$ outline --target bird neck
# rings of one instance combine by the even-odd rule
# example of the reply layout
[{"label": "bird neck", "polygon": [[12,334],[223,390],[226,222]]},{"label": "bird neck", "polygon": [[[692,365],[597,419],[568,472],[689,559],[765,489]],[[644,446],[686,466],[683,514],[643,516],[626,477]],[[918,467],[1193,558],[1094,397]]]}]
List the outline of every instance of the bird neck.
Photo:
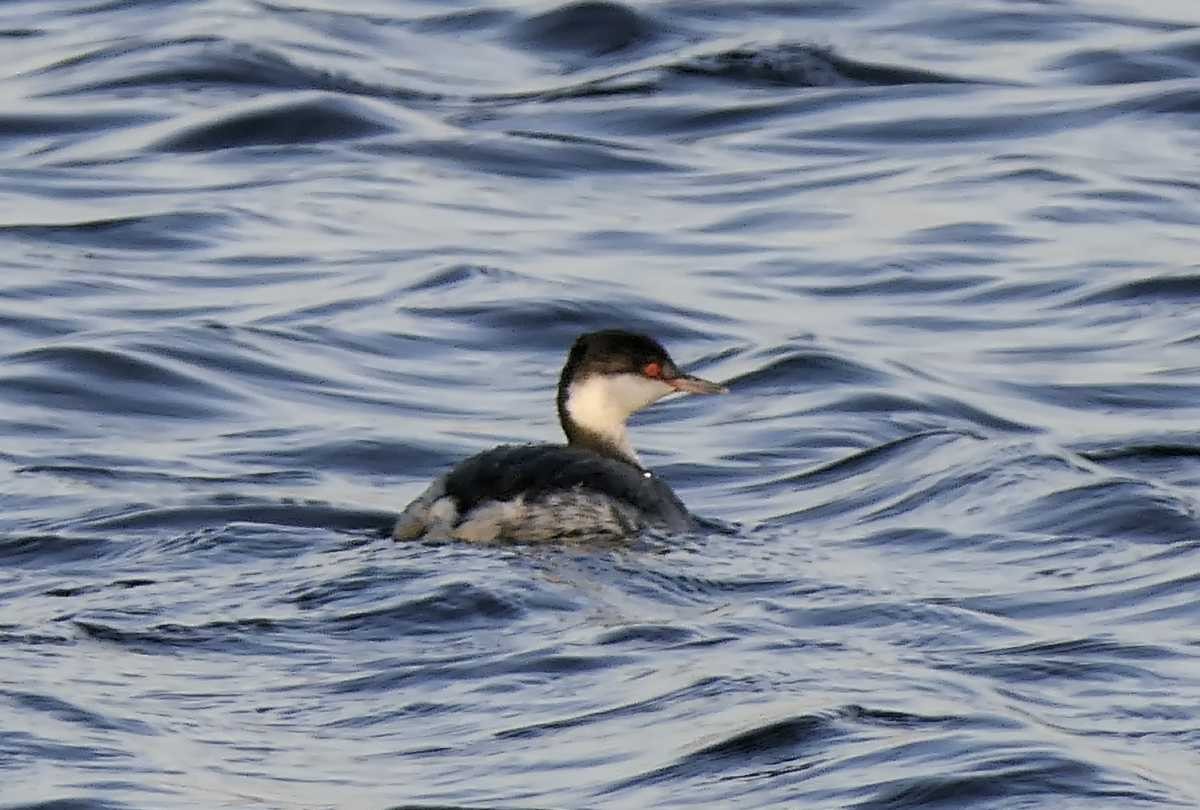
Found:
[{"label": "bird neck", "polygon": [[580,380],[560,380],[557,401],[559,419],[570,446],[584,448],[605,456],[642,468],[641,462],[629,439],[627,421],[630,415],[653,400],[645,390],[645,382],[633,375],[592,375]]}]

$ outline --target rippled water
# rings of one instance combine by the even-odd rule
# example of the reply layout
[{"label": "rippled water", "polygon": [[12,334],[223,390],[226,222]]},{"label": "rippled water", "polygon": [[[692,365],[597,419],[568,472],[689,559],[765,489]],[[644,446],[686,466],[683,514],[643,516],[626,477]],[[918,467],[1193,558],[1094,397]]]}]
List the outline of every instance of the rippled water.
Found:
[{"label": "rippled water", "polygon": [[[1193,2],[816,2],[494,3],[13,0],[0,7],[0,800],[3,808],[488,807],[1122,808],[1200,806],[1200,437],[1200,11]],[[666,402],[638,418],[634,443],[694,510],[735,530],[603,549],[394,544],[380,534],[401,507],[454,460],[499,442],[557,439],[551,389],[572,336],[611,325],[653,333],[688,367],[730,384],[731,396]]]}]

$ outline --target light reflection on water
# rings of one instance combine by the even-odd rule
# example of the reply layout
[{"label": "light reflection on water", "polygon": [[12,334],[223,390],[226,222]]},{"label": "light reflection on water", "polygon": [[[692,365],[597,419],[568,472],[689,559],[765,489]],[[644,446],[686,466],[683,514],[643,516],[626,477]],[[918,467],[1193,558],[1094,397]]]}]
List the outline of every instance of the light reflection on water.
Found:
[{"label": "light reflection on water", "polygon": [[[487,7],[405,5],[9,4],[0,15],[6,65],[0,73],[0,264],[0,504],[0,710],[6,807],[49,807],[71,798],[91,806],[541,806],[1070,807],[1195,806],[1197,504],[1200,282],[1195,266],[1196,15],[1187,3],[1120,9],[1083,1],[1064,5],[513,4]],[[557,439],[552,392],[565,349],[577,332],[617,325],[656,335],[684,365],[731,385],[728,398],[667,401],[637,418],[635,444],[695,511],[733,529],[683,538],[645,537],[627,547],[503,548],[391,543],[379,535],[402,505],[456,459],[497,443]]]}]

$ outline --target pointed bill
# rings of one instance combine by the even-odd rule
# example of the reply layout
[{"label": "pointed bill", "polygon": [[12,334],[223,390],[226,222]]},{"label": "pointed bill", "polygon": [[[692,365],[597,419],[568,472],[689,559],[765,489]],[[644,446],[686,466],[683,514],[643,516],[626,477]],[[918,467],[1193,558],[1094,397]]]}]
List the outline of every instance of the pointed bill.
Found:
[{"label": "pointed bill", "polygon": [[662,381],[679,391],[696,394],[712,394],[727,393],[728,389],[720,384],[694,376],[682,374]]}]

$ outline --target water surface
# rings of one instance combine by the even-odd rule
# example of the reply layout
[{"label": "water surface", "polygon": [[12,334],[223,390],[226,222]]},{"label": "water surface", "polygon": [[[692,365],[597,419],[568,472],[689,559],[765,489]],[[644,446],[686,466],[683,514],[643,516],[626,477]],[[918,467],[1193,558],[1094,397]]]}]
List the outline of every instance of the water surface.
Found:
[{"label": "water surface", "polygon": [[[1124,808],[1200,806],[1200,507],[1200,213],[1200,13],[1191,2],[548,3],[14,0],[0,12],[0,808],[486,807]],[[499,442],[556,440],[552,392],[566,347],[577,333],[613,325],[655,334],[688,369],[729,384],[729,397],[669,400],[635,419],[635,444],[692,508],[732,529],[602,548],[395,544],[381,535],[399,509],[450,463]]]}]

